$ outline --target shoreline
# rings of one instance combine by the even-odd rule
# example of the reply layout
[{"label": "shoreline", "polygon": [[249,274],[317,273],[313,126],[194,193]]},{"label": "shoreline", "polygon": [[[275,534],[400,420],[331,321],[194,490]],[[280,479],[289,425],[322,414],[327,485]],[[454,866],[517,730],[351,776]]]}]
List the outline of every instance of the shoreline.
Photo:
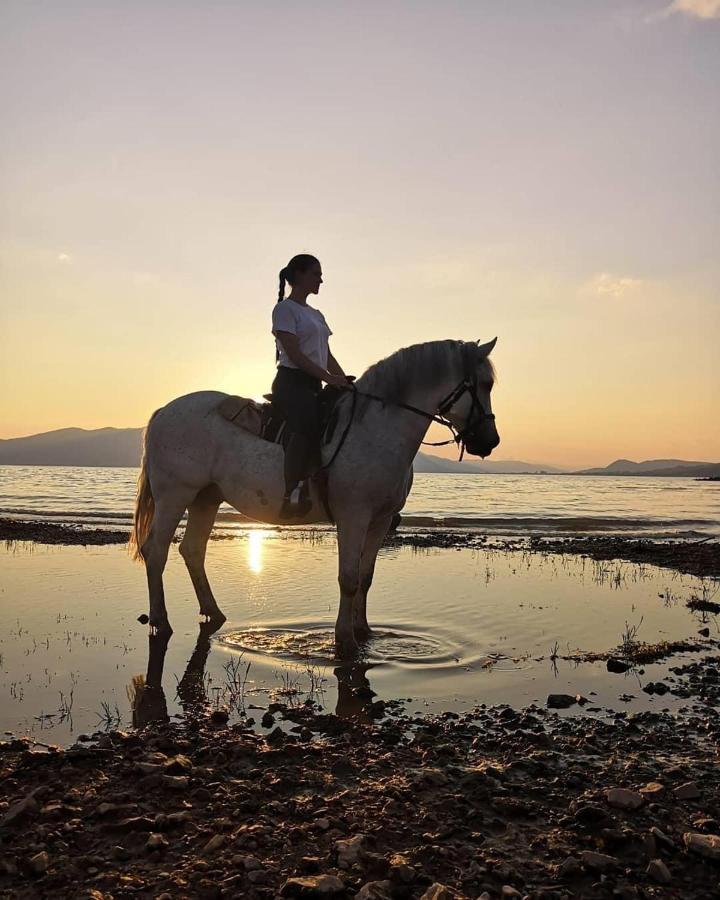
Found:
[{"label": "shoreline", "polygon": [[[419,528],[404,523],[398,531],[388,536],[384,547],[412,546],[419,549],[450,548],[470,549],[519,550],[548,554],[577,555],[600,561],[621,560],[642,565],[652,565],[700,577],[720,578],[720,541],[714,537],[697,540],[658,540],[630,535],[580,535],[571,537],[530,535],[525,536],[490,534],[478,528],[443,525]],[[0,539],[7,544],[26,542],[72,546],[95,546],[127,543],[129,530],[91,528],[87,526],[38,521],[19,520],[0,517]],[[332,527],[266,526],[281,534],[332,534]],[[235,532],[216,531],[211,536],[210,540],[229,540],[240,536]],[[177,534],[173,542],[180,540]]]},{"label": "shoreline", "polygon": [[[398,715],[371,726],[276,703],[262,737],[242,725],[227,727],[219,710],[182,724],[161,723],[140,731],[98,733],[65,750],[16,739],[0,744],[0,784],[7,802],[0,804],[0,889],[15,897],[186,898],[356,897],[360,900],[450,900],[460,898],[551,900],[666,897],[702,900],[716,895],[720,867],[720,773],[716,765],[720,718],[716,708],[674,716],[664,713],[614,714],[611,721],[582,717],[563,718],[544,708],[479,707],[465,715],[449,713],[427,718]],[[294,733],[284,733],[276,722],[294,722]]]}]

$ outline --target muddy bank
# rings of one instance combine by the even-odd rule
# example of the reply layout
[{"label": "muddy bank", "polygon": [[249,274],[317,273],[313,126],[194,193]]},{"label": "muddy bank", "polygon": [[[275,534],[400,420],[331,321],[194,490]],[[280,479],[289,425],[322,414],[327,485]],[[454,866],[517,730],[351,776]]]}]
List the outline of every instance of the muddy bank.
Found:
[{"label": "muddy bank", "polygon": [[[309,705],[293,710],[278,704],[268,711],[264,738],[242,726],[226,727],[221,710],[202,714],[186,725],[163,723],[137,733],[109,732],[63,751],[16,740],[0,744],[0,892],[11,897],[184,898],[358,897],[367,900],[466,898],[711,898],[720,884],[720,771],[717,766],[720,715],[706,703],[676,718],[662,713],[561,718],[544,708],[481,707],[468,714],[421,719],[397,715],[378,724],[362,724],[315,713]],[[702,664],[691,673],[702,681]],[[373,705],[375,717],[388,712]]]}]

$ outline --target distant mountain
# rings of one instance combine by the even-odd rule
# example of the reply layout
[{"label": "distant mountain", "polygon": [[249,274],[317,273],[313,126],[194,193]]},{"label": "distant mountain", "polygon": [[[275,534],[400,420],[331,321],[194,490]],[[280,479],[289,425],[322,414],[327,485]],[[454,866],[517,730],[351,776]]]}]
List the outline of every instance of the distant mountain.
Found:
[{"label": "distant mountain", "polygon": [[533,463],[511,460],[469,460],[461,462],[418,451],[413,466],[415,473],[496,474],[559,474],[562,470],[546,464]]},{"label": "distant mountain", "polygon": [[579,475],[643,476],[652,477],[706,477],[720,474],[720,463],[712,463],[700,461],[689,461],[674,459],[667,459],[647,460],[640,463],[625,459],[619,459],[603,468],[593,468],[573,473]]},{"label": "distant mountain", "polygon": [[87,430],[79,428],[68,428],[20,438],[0,440],[0,464],[11,465],[80,466],[133,467],[140,465],[142,428],[121,429],[108,427],[94,430]]},{"label": "distant mountain", "polygon": [[[140,463],[143,428],[117,428],[107,427],[94,430],[67,428],[20,438],[0,440],[0,465],[19,465],[137,467]],[[564,470],[542,463],[531,463],[513,460],[483,460],[469,459],[461,462],[419,451],[413,466],[415,473],[498,474],[560,474]],[[566,474],[707,477],[720,475],[720,463],[697,462],[670,459],[652,460],[641,462],[619,459],[604,468],[595,468]]]}]

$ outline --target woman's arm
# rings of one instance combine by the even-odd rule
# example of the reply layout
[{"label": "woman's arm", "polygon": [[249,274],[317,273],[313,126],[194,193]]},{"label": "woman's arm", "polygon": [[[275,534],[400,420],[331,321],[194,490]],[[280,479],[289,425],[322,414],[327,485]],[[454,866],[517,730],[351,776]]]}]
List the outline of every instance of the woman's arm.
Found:
[{"label": "woman's arm", "polygon": [[346,375],[340,365],[328,349],[328,371],[332,374],[339,375],[346,379]]},{"label": "woman's arm", "polygon": [[[289,332],[277,331],[276,335],[291,362],[300,369],[312,376],[339,387],[350,386],[344,374],[329,353],[328,370],[322,368],[300,351],[298,336]],[[337,371],[332,370],[330,360],[336,363]]]}]

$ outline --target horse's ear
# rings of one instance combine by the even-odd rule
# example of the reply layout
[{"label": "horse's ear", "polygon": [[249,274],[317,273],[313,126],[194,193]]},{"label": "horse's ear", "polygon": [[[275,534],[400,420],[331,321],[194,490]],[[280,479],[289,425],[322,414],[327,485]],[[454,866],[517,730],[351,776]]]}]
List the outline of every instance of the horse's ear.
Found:
[{"label": "horse's ear", "polygon": [[487,357],[491,353],[495,346],[497,341],[497,336],[490,341],[484,344],[480,344],[480,341],[477,341],[479,353],[481,357]]}]

